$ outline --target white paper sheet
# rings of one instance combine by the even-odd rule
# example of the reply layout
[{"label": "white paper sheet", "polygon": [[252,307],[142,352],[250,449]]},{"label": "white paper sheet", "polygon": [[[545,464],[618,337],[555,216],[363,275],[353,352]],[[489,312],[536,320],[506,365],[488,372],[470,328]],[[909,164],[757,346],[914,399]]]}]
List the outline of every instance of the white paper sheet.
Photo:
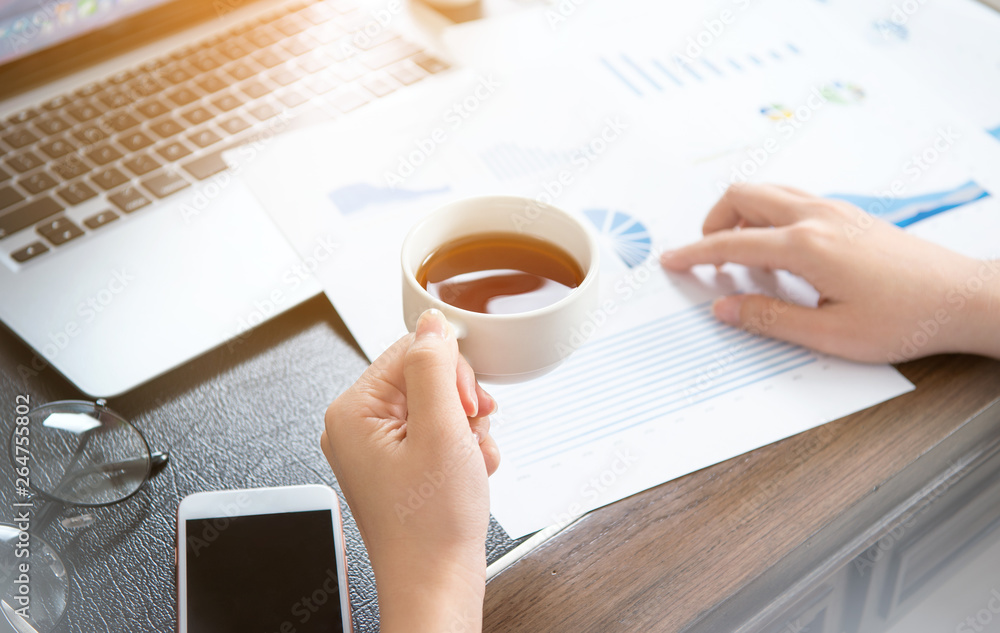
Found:
[{"label": "white paper sheet", "polygon": [[[305,258],[332,235],[338,244],[335,257],[311,266],[367,356],[374,358],[403,332],[398,248],[407,229],[423,215],[450,200],[479,193],[510,193],[545,198],[595,224],[603,239],[602,309],[579,327],[581,348],[553,373],[527,384],[491,387],[502,406],[492,426],[504,461],[491,483],[493,513],[511,536],[517,537],[912,390],[912,385],[890,367],[853,364],[723,326],[709,316],[709,301],[724,292],[765,290],[804,304],[815,303],[815,292],[798,279],[730,266],[677,275],[665,273],[656,262],[655,252],[697,239],[704,214],[733,174],[773,138],[778,147],[751,173],[751,179],[775,179],[826,194],[872,196],[901,179],[893,212],[905,220],[959,198],[962,204],[911,225],[913,231],[935,222],[948,244],[979,255],[995,244],[978,233],[1000,215],[985,162],[997,160],[989,139],[899,77],[880,75],[878,65],[837,48],[827,35],[802,25],[784,35],[787,13],[778,20],[762,11],[750,16],[695,69],[670,87],[668,73],[652,76],[664,39],[642,39],[625,22],[619,26],[634,37],[594,44],[559,35],[566,47],[543,67],[514,74],[486,69],[452,74],[342,123],[277,140],[265,156],[243,172],[277,223]],[[905,163],[951,125],[953,136],[930,168],[910,178]],[[781,117],[784,107],[795,113],[818,89],[828,96],[804,121]],[[722,70],[731,59],[744,69]],[[780,126],[796,123],[794,132],[786,135]]]}]

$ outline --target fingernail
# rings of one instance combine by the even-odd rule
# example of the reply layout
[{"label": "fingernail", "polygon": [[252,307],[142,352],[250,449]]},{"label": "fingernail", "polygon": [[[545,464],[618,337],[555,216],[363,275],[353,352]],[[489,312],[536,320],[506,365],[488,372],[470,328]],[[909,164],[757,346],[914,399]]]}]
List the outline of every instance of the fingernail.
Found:
[{"label": "fingernail", "polygon": [[416,336],[419,338],[431,337],[446,338],[448,334],[448,323],[442,312],[436,309],[429,309],[422,313],[418,320],[416,327]]},{"label": "fingernail", "polygon": [[720,298],[713,303],[713,313],[719,320],[729,325],[738,326],[740,323],[741,306],[743,298],[737,295]]},{"label": "fingernail", "polygon": [[477,417],[479,414],[479,402],[475,382],[473,382],[465,388],[467,392],[465,395],[466,400],[469,404],[471,409],[466,411],[468,417]]},{"label": "fingernail", "polygon": [[676,251],[672,250],[668,250],[670,251],[665,251],[660,255],[660,259],[661,263],[666,264],[674,259],[676,255]]}]

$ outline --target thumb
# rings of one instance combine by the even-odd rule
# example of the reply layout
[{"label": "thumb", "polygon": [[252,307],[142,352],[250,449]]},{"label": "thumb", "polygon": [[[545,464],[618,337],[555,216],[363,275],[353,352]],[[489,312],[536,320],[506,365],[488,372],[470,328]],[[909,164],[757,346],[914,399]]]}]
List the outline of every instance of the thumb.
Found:
[{"label": "thumb", "polygon": [[753,334],[774,338],[826,352],[833,352],[832,348],[836,339],[835,332],[836,322],[827,311],[816,308],[808,308],[763,295],[732,295],[718,299],[713,305],[713,314],[720,320],[728,324],[744,329]]},{"label": "thumb", "polygon": [[461,427],[468,432],[468,421],[457,387],[459,350],[453,331],[441,311],[432,309],[424,312],[418,320],[414,339],[407,351],[403,363],[408,412],[407,435],[435,434]]}]

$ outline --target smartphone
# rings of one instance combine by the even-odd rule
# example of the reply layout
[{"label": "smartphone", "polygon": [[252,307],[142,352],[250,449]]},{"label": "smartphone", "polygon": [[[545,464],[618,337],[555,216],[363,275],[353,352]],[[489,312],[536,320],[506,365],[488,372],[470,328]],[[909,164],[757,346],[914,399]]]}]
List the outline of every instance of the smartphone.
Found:
[{"label": "smartphone", "polygon": [[346,633],[352,632],[346,569],[346,556],[338,498],[331,488],[319,485],[206,492],[189,495],[179,505],[177,535],[178,628],[180,633]]}]

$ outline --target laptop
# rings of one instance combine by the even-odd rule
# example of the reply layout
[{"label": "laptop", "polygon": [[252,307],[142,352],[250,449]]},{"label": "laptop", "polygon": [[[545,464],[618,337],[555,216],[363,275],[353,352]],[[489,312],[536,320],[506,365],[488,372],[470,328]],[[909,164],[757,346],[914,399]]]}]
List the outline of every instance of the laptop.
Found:
[{"label": "laptop", "polygon": [[448,65],[409,38],[397,35],[388,9],[373,13],[349,0],[76,0],[58,1],[17,0],[0,4],[0,320],[37,352],[18,372],[25,381],[54,368],[91,397],[116,396],[176,367],[322,291],[263,210],[222,159],[223,152],[236,148],[251,160],[277,134],[308,121],[344,117],[374,101],[446,69]]}]

